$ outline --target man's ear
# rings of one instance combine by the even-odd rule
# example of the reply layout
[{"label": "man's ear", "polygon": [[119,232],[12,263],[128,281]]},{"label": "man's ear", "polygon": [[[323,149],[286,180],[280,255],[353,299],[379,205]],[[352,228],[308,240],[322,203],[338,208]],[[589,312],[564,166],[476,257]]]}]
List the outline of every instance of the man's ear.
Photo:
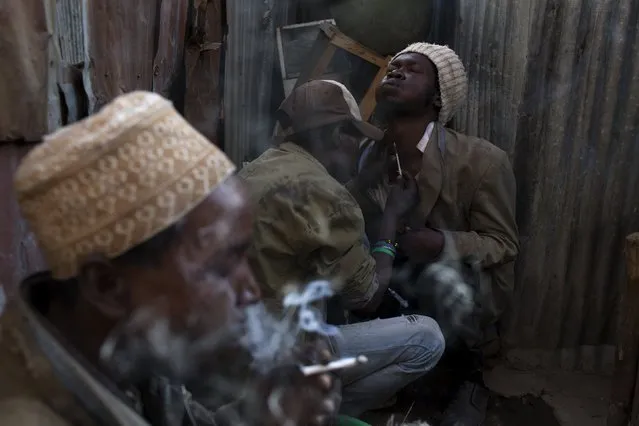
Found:
[{"label": "man's ear", "polygon": [[124,283],[122,278],[118,276],[112,262],[102,255],[91,255],[81,265],[78,278],[80,291],[85,301],[89,302],[105,315],[112,318],[119,318],[124,316],[127,311],[130,290]]}]

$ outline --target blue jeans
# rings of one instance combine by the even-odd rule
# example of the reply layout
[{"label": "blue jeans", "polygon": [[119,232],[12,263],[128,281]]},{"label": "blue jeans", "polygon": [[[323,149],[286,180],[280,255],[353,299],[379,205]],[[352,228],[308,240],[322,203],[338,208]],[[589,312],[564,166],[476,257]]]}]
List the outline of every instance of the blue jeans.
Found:
[{"label": "blue jeans", "polygon": [[340,326],[342,336],[334,341],[341,356],[367,355],[368,363],[339,371],[342,382],[342,403],[340,413],[356,417],[368,410],[379,408],[393,397],[397,392],[435,367],[444,353],[445,341],[437,322],[431,318],[419,315],[410,315],[386,319],[382,319]]}]

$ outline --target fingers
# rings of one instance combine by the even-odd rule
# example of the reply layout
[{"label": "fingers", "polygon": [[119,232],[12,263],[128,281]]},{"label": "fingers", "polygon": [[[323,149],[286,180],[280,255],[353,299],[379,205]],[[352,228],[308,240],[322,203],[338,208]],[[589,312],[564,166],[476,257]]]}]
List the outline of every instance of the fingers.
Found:
[{"label": "fingers", "polygon": [[324,374],[308,377],[303,376],[299,370],[294,371],[289,368],[271,372],[271,380],[262,399],[266,401],[265,410],[265,418],[271,417],[274,421],[266,423],[271,424],[283,424],[287,421],[291,421],[295,424],[324,425],[337,413],[341,399],[339,381],[330,374]]},{"label": "fingers", "polygon": [[325,338],[317,338],[312,342],[307,343],[296,349],[296,353],[297,361],[306,364],[316,364],[318,363],[325,364],[331,361],[334,357],[329,344]]},{"label": "fingers", "polygon": [[406,171],[402,171],[401,177],[400,175],[397,183],[401,185],[403,189],[410,189],[417,185],[416,184],[415,178],[409,173]]},{"label": "fingers", "polygon": [[328,424],[329,420],[337,414],[341,400],[341,395],[339,391],[333,392],[320,402],[312,405],[319,408],[318,409],[317,413],[314,417],[311,424],[316,425],[324,425]]},{"label": "fingers", "polygon": [[334,381],[333,377],[329,374],[320,374],[316,379],[318,384],[318,388],[323,391],[330,391],[333,386]]}]

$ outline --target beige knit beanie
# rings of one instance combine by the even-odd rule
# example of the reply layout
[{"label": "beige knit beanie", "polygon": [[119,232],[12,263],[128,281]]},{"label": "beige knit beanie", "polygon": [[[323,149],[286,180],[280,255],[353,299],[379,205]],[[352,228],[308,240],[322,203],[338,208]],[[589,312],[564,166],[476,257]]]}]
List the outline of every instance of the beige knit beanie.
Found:
[{"label": "beige knit beanie", "polygon": [[405,53],[417,53],[425,56],[431,60],[437,68],[442,105],[439,116],[439,123],[444,124],[449,122],[465,100],[468,87],[468,83],[465,70],[463,64],[457,54],[450,47],[422,42],[412,44],[394,56],[393,59]]}]

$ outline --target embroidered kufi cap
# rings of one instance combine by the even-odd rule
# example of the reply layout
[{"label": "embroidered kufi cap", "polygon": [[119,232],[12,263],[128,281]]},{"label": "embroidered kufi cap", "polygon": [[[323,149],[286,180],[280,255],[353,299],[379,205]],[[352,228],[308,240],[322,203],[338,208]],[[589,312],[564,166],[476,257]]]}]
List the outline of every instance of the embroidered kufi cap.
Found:
[{"label": "embroidered kufi cap", "polygon": [[54,277],[64,279],[76,276],[80,264],[87,255],[98,253],[114,259],[175,223],[189,212],[235,171],[235,167],[225,154],[185,121],[167,100],[156,94],[138,91],[120,96],[94,115],[59,130],[45,137],[44,142],[28,153],[16,172],[15,186],[20,207],[36,238]]}]

